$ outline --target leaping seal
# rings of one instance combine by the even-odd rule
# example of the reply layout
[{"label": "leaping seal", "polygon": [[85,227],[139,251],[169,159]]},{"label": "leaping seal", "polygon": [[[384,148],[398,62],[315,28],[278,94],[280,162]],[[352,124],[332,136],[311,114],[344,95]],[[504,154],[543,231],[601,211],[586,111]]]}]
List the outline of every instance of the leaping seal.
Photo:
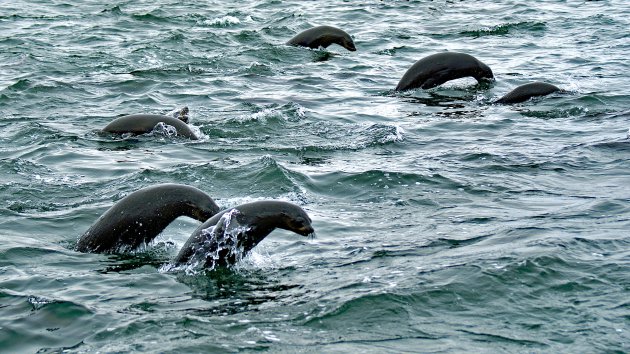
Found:
[{"label": "leaping seal", "polygon": [[356,51],[355,45],[349,34],[338,28],[330,26],[318,26],[306,30],[298,34],[287,42],[288,45],[297,46],[301,46],[316,49],[320,47],[326,48],[332,44],[337,44],[345,48],[350,51]]},{"label": "leaping seal", "polygon": [[448,52],[444,52],[428,56],[419,60],[412,66],[407,71],[400,80],[395,89],[397,91],[403,91],[417,88],[428,89],[438,86],[448,81],[469,76],[475,78],[478,82],[493,81],[494,77],[492,71],[488,66],[472,56],[464,53]]},{"label": "leaping seal", "polygon": [[548,95],[555,92],[562,91],[562,90],[554,85],[542,82],[534,82],[519,86],[513,90],[496,101],[494,103],[505,104],[520,103],[526,101],[532,97],[536,97]]},{"label": "leaping seal", "polygon": [[174,220],[180,216],[187,216],[203,222],[209,219],[220,210],[212,198],[202,191],[194,187],[178,184],[162,184],[138,190],[121,199],[102,215],[80,238],[75,249],[82,252],[107,253],[113,253],[135,248],[151,241]]},{"label": "leaping seal", "polygon": [[183,109],[177,112],[172,116],[149,114],[140,114],[128,115],[117,118],[108,124],[102,131],[117,134],[131,133],[136,135],[150,133],[160,123],[166,124],[175,128],[178,136],[180,136],[195,140],[198,138],[188,125],[188,108],[184,107]]},{"label": "leaping seal", "polygon": [[279,201],[258,201],[241,205],[225,210],[209,219],[195,230],[173,261],[174,265],[191,264],[199,265],[211,269],[217,266],[226,266],[234,264],[247,254],[260,242],[276,228],[282,228],[306,237],[315,231],[311,225],[311,219],[301,207],[287,202]]}]

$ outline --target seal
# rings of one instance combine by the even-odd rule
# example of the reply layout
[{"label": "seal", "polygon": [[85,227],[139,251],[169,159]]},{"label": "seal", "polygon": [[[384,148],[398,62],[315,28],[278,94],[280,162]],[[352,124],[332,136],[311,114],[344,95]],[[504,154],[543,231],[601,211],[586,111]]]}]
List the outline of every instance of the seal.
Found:
[{"label": "seal", "polygon": [[528,100],[533,97],[545,96],[555,92],[562,91],[561,89],[551,84],[546,83],[542,82],[534,82],[519,86],[513,90],[496,101],[494,102],[500,104],[505,104],[520,103]]},{"label": "seal", "polygon": [[403,91],[417,88],[428,89],[438,86],[448,81],[469,76],[474,78],[479,82],[489,82],[495,80],[492,71],[488,66],[472,56],[464,53],[448,52],[444,52],[431,55],[418,60],[414,65],[409,68],[400,80],[394,91]]},{"label": "seal", "polygon": [[345,48],[350,51],[356,51],[355,45],[349,34],[338,28],[330,26],[319,26],[317,27],[313,27],[298,34],[288,41],[286,44],[294,46],[301,46],[316,49],[320,47],[326,48],[332,44],[337,44]]},{"label": "seal", "polygon": [[203,222],[219,212],[219,208],[212,198],[199,189],[189,186],[178,184],[161,184],[141,189],[130,194],[119,201],[103,214],[79,239],[76,248],[79,252],[112,253],[132,249],[151,241],[174,220],[180,216],[187,216]]},{"label": "seal", "polygon": [[188,125],[188,108],[185,107],[181,110],[175,112],[173,116],[146,114],[141,114],[127,115],[117,118],[108,124],[102,131],[117,134],[131,133],[135,135],[149,133],[160,123],[174,127],[177,131],[177,135],[191,139],[196,140],[197,137]]},{"label": "seal", "polygon": [[288,230],[303,236],[307,236],[314,233],[310,218],[302,208],[291,203],[280,201],[258,201],[237,206],[220,212],[198,227],[187,241],[173,261],[174,265],[193,264],[212,269],[218,266],[226,266],[233,265],[246,255],[260,242],[276,228]]}]

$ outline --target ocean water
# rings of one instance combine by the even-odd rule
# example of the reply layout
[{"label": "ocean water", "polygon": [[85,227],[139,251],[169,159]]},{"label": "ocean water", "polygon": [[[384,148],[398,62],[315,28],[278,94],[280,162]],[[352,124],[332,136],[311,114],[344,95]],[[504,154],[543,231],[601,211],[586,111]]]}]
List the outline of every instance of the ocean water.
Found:
[{"label": "ocean water", "polygon": [[[630,1],[243,1],[14,1],[0,3],[0,352],[268,352],[569,353],[627,353],[630,349],[630,62]],[[73,250],[78,237],[117,200],[140,188],[163,182],[185,183],[206,191],[223,209],[254,200],[277,199],[300,204],[312,217],[317,236],[310,239],[277,229],[235,268],[189,274],[164,269],[199,223],[180,217],[151,244],[135,252],[116,255],[86,254]],[[422,57],[446,50],[471,54],[491,67],[497,81],[480,86],[472,79],[459,79],[433,89],[397,93],[392,90],[408,68]],[[158,132],[133,138],[102,134],[98,131],[118,115],[140,113],[163,113],[188,105],[192,123],[202,139],[193,141]],[[320,24],[338,26],[352,35],[358,50],[352,53],[337,45],[315,51],[283,45],[298,32]],[[519,85],[534,81],[550,82],[568,91],[516,105],[495,105],[491,102]]]}]

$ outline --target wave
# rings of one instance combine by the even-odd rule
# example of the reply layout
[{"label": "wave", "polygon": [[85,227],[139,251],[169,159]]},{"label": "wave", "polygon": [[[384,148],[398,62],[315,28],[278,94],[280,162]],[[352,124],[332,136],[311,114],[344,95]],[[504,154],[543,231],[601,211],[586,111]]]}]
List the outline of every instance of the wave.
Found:
[{"label": "wave", "polygon": [[480,29],[463,31],[458,34],[465,37],[470,37],[477,38],[485,36],[499,36],[517,33],[529,33],[533,35],[542,35],[541,32],[545,32],[547,28],[546,24],[543,22],[538,22],[524,21],[526,22],[510,23],[486,27]]},{"label": "wave", "polygon": [[72,301],[59,300],[37,295],[28,295],[3,289],[0,293],[0,298],[5,306],[0,307],[0,315],[3,319],[3,350],[19,352],[24,351],[40,351],[44,348],[53,349],[70,348],[80,344],[97,329],[103,328],[106,323],[101,323],[93,310]]},{"label": "wave", "polygon": [[226,16],[214,18],[215,19],[204,20],[202,23],[209,26],[222,28],[229,27],[240,24],[242,22],[237,17],[226,15]]}]

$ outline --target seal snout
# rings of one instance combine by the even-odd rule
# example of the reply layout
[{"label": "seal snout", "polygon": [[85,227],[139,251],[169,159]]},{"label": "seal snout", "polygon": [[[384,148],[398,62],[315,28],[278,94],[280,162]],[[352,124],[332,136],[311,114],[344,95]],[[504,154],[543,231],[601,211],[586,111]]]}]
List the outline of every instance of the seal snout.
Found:
[{"label": "seal snout", "polygon": [[347,39],[346,39],[343,44],[343,47],[350,51],[355,51],[357,50],[355,45],[351,38]]},{"label": "seal snout", "polygon": [[301,227],[294,229],[294,231],[300,235],[305,236],[307,236],[314,235],[315,231],[313,227],[309,224],[310,225],[305,225]]},{"label": "seal snout", "polygon": [[202,222],[207,220],[213,216],[218,213],[219,210],[218,206],[217,208],[207,209],[193,209],[192,213],[192,217],[197,220]]}]

